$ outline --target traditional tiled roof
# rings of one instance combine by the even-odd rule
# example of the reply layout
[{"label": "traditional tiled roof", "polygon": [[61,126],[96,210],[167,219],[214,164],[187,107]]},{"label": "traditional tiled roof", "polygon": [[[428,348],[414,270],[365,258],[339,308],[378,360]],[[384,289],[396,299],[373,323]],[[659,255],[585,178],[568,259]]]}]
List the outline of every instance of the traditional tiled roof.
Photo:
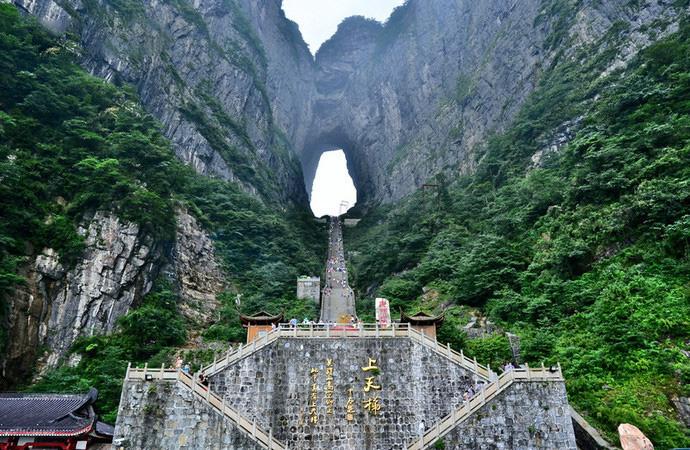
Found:
[{"label": "traditional tiled roof", "polygon": [[400,312],[401,316],[400,323],[409,323],[415,325],[430,325],[434,324],[439,325],[443,323],[444,319],[444,314],[437,316],[433,316],[424,312],[419,312],[415,314],[410,315],[406,314],[401,308]]},{"label": "traditional tiled roof", "polygon": [[257,325],[260,324],[269,324],[273,323],[278,324],[284,320],[284,316],[282,313],[277,315],[273,315],[268,313],[264,311],[261,311],[251,316],[247,316],[240,314],[240,319],[242,323],[246,325],[249,324]]},{"label": "traditional tiled roof", "polygon": [[0,436],[76,436],[88,433],[94,428],[96,417],[92,405],[97,397],[96,389],[91,389],[86,395],[60,394],[42,394],[8,393],[0,394]]},{"label": "traditional tiled roof", "polygon": [[111,438],[114,434],[114,427],[106,423],[100,421],[96,421],[94,432],[98,437],[107,437]]}]

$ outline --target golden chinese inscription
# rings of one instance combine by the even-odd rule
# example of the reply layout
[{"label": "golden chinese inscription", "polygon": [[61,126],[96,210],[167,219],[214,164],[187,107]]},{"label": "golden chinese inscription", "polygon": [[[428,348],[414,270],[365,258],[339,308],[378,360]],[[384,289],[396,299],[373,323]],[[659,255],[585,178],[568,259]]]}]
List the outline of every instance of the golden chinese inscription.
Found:
[{"label": "golden chinese inscription", "polygon": [[375,377],[371,376],[373,377],[369,377],[365,378],[365,381],[364,392],[368,392],[373,389],[374,390],[381,390],[381,386],[376,384],[375,383]]},{"label": "golden chinese inscription", "polygon": [[311,390],[309,404],[309,421],[312,425],[318,423],[318,409],[317,405],[318,395],[318,391],[317,380],[319,372],[318,368],[311,368],[310,374],[312,381],[311,386]]},{"label": "golden chinese inscription", "polygon": [[335,390],[334,387],[334,374],[333,359],[328,358],[326,362],[326,378],[325,393],[326,413],[329,415],[333,415],[335,402],[334,395]]},{"label": "golden chinese inscription", "polygon": [[362,371],[368,372],[369,371],[378,371],[379,369],[377,365],[377,360],[375,359],[369,358],[368,366],[362,367]]},{"label": "golden chinese inscription", "polygon": [[354,419],[354,415],[355,411],[354,406],[353,391],[355,391],[351,388],[349,389],[348,390],[348,399],[346,405],[346,420],[349,421],[353,421]]},{"label": "golden chinese inscription", "polygon": [[[368,365],[361,367],[362,371],[372,375],[364,378],[365,383],[363,390],[366,394],[373,390],[377,391],[382,389],[382,386],[378,383],[376,378],[380,372],[380,370],[377,364],[377,360],[372,358],[368,358]],[[378,415],[382,408],[381,399],[379,395],[371,395],[373,396],[363,399],[363,408],[368,411],[372,415]]]},{"label": "golden chinese inscription", "polygon": [[374,415],[378,415],[382,407],[380,397],[378,395],[365,399],[363,403],[364,409],[366,409],[370,414]]}]

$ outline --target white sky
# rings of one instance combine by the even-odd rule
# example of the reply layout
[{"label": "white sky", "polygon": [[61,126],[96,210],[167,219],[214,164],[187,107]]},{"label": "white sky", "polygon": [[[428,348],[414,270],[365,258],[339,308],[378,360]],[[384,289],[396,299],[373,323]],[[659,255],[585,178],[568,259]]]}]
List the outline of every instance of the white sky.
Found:
[{"label": "white sky", "polygon": [[376,19],[381,22],[385,22],[394,8],[404,3],[404,0],[283,0],[283,9],[287,17],[297,23],[305,41],[314,55],[321,44],[327,40],[336,32],[338,24],[345,18],[355,15],[360,15]]},{"label": "white sky", "polygon": [[[311,209],[316,217],[321,217],[324,215],[338,216],[356,204],[356,189],[347,169],[345,155],[342,150],[333,151],[324,152],[321,156],[313,184],[311,198]],[[346,200],[349,204],[347,208],[341,209],[341,202]]]}]

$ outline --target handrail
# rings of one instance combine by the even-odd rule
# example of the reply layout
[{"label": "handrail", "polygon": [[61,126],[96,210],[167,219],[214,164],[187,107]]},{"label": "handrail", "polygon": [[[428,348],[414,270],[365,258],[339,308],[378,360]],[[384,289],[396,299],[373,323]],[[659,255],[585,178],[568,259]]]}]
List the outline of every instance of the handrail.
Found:
[{"label": "handrail", "polygon": [[490,381],[497,376],[489,367],[477,363],[476,359],[470,359],[461,352],[451,349],[449,345],[444,346],[436,340],[422,332],[416,330],[409,324],[392,323],[389,327],[382,327],[377,324],[360,324],[356,325],[300,324],[293,326],[286,324],[281,324],[275,329],[271,330],[261,337],[256,338],[252,343],[241,345],[235,350],[229,350],[224,357],[200,369],[208,376],[212,376],[237,361],[246,357],[270,344],[279,338],[336,338],[359,337],[408,337],[472,372],[485,381]]},{"label": "handrail", "polygon": [[267,432],[260,428],[255,421],[250,421],[242,416],[238,411],[226,404],[225,399],[212,392],[206,387],[197,382],[192,376],[180,370],[159,368],[151,369],[146,366],[143,368],[134,368],[128,367],[125,380],[168,381],[174,381],[190,389],[195,396],[210,406],[214,410],[230,420],[236,425],[252,439],[263,447],[269,450],[285,450],[288,448],[273,437],[271,429]]},{"label": "handrail", "polygon": [[217,373],[235,362],[265,347],[269,344],[273,342],[282,335],[281,330],[278,328],[267,333],[262,337],[256,338],[252,343],[245,345],[240,344],[240,346],[234,350],[229,348],[225,356],[219,360],[215,360],[211,364],[201,368],[202,372],[209,376],[213,375]]},{"label": "handrail", "polygon": [[491,371],[489,367],[479,364],[476,359],[471,359],[464,355],[463,351],[459,352],[454,350],[448,345],[444,346],[438,343],[438,341],[411,327],[409,329],[410,335],[415,341],[420,343],[430,349],[463,367],[473,372],[485,381],[489,381],[497,375]]},{"label": "handrail", "polygon": [[559,364],[556,370],[544,368],[533,369],[528,367],[513,369],[504,373],[493,382],[484,387],[460,407],[454,410],[434,425],[424,434],[406,446],[406,450],[423,450],[429,447],[467,419],[478,410],[513,384],[516,380],[537,381],[564,381]]}]

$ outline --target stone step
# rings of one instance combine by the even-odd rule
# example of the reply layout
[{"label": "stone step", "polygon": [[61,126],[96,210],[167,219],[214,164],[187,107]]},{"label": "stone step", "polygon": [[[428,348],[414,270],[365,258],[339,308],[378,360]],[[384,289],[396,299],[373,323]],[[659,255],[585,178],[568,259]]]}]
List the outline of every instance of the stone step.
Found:
[{"label": "stone step", "polygon": [[200,384],[196,378],[180,370],[159,368],[151,369],[146,366],[141,369],[128,367],[124,380],[140,380],[152,382],[175,382],[192,392],[194,396],[226,419],[230,421],[253,441],[263,448],[271,450],[287,450],[287,446],[273,437],[272,430],[265,431],[261,427],[257,426],[256,421],[248,419],[225,403],[225,399],[211,392],[209,388]]},{"label": "stone step", "polygon": [[516,369],[506,372],[484,388],[470,399],[461,407],[453,411],[434,425],[425,433],[417,439],[411,442],[406,446],[406,450],[423,450],[432,448],[436,441],[442,438],[460,424],[467,420],[489,402],[507,389],[516,381],[547,381],[564,382],[559,365],[555,372],[545,368],[533,369],[527,367]]}]

